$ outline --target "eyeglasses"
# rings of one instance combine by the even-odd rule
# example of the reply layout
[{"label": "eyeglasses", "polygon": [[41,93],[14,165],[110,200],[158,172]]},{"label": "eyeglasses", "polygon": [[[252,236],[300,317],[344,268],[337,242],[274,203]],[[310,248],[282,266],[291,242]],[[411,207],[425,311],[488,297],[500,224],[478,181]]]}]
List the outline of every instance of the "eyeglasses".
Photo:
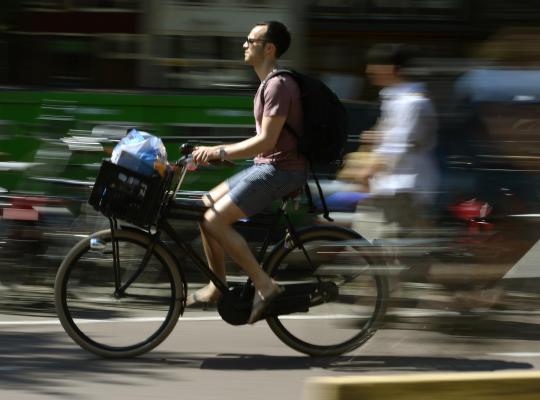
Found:
[{"label": "eyeglasses", "polygon": [[265,39],[257,39],[249,38],[250,37],[246,38],[246,42],[250,45],[251,45],[257,42],[267,42],[267,40]]}]

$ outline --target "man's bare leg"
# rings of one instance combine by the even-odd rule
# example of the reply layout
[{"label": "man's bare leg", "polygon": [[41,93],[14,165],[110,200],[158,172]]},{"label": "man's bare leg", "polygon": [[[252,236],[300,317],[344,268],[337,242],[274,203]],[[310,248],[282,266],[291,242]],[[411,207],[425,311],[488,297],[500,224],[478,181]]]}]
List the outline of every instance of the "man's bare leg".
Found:
[{"label": "man's bare leg", "polygon": [[246,217],[240,208],[233,203],[229,195],[226,194],[214,203],[214,207],[208,210],[205,214],[202,225],[205,232],[221,245],[222,249],[239,265],[240,265],[251,279],[256,288],[263,297],[274,288],[275,285],[270,277],[263,271],[245,240],[232,226],[238,219]]},{"label": "man's bare leg", "polygon": [[[221,280],[221,281],[226,284],[225,254],[222,247],[209,235],[205,232],[203,227],[201,224],[200,229],[203,248],[210,268]],[[197,291],[192,299],[188,299],[188,304],[192,302],[206,302],[211,303],[217,301],[221,295],[220,291],[213,282],[209,282],[206,286],[198,290]]]},{"label": "man's bare leg", "polygon": [[203,202],[207,207],[212,208],[215,203],[216,202],[229,192],[230,189],[228,185],[227,181],[224,181],[212,189],[202,198]]},{"label": "man's bare leg", "polygon": [[[217,242],[206,232],[201,224],[199,226],[203,248],[210,269],[226,284],[225,258],[225,254],[221,245]],[[215,302],[219,298],[221,294],[213,282],[209,282],[206,286],[198,290],[192,298],[188,298],[188,303],[201,302]],[[224,196],[230,190],[226,182],[222,182],[203,197],[203,201],[207,207],[212,208],[215,202]]]}]

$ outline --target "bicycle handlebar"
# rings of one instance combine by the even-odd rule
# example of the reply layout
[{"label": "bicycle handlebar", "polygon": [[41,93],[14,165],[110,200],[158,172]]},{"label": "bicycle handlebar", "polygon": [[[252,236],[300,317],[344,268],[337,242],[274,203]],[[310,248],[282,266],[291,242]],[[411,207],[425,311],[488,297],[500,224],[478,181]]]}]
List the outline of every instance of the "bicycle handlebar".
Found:
[{"label": "bicycle handlebar", "polygon": [[[182,155],[175,165],[182,166],[193,162],[191,156],[191,155],[195,147],[194,144],[186,143],[180,146],[180,151]],[[229,166],[227,167],[235,166],[235,163],[229,160],[211,160],[207,163],[214,166]]]}]

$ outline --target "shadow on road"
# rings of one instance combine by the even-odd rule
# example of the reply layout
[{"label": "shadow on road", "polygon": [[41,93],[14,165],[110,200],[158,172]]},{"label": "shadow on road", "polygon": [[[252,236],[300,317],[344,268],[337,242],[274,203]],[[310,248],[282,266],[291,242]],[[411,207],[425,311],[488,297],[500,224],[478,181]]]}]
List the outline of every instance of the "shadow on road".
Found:
[{"label": "shadow on road", "polygon": [[533,367],[530,363],[511,362],[496,360],[476,360],[464,358],[438,357],[368,356],[344,356],[325,358],[316,358],[284,356],[246,355],[234,354],[222,354],[217,357],[205,359],[201,365],[200,369],[229,370],[292,370],[317,368],[334,371],[361,372],[384,372],[407,371],[415,372],[424,371],[492,371],[510,369],[529,369]]},{"label": "shadow on road", "polygon": [[19,390],[58,397],[74,397],[71,387],[79,382],[133,385],[146,379],[161,380],[177,379],[178,370],[252,371],[324,369],[331,371],[355,373],[374,372],[382,373],[430,371],[491,371],[511,369],[532,369],[533,365],[523,362],[515,362],[492,359],[478,360],[454,357],[345,356],[326,358],[313,358],[302,356],[269,356],[263,355],[188,353],[155,351],[145,356],[127,360],[103,360],[86,353],[72,343],[65,334],[57,332],[36,331],[32,332],[5,331],[0,334],[0,386],[4,390]]},{"label": "shadow on road", "polygon": [[71,342],[65,334],[57,332],[30,332],[0,332],[0,387],[4,390],[22,390],[39,394],[45,394],[51,396],[73,398],[70,387],[82,381],[87,382],[134,385],[133,377],[150,378],[158,377],[163,369],[177,368],[177,365],[164,362],[156,362],[143,358],[124,360],[106,360],[97,358],[83,351]]}]

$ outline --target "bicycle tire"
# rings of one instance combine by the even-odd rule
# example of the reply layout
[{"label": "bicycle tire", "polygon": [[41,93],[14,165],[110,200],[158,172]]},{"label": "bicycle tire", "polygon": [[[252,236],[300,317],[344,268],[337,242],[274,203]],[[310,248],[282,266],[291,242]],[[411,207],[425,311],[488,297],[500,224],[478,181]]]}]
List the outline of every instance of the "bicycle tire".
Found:
[{"label": "bicycle tire", "polygon": [[[160,242],[155,244],[146,267],[127,289],[125,295],[121,297],[115,296],[114,274],[112,262],[111,230],[104,230],[95,233],[76,244],[65,257],[59,268],[55,281],[55,302],[57,313],[63,327],[72,339],[85,350],[105,358],[129,358],[145,353],[156,347],[171,333],[183,311],[185,294],[185,281],[175,258]],[[114,232],[118,243],[120,263],[120,276],[123,284],[134,272],[151,244],[151,237],[146,233],[133,229],[122,229]],[[90,239],[100,240],[101,248],[97,249],[90,246]]]},{"label": "bicycle tire", "polygon": [[[310,281],[335,282],[338,290],[337,298],[310,307],[307,313],[297,313],[288,315],[268,316],[266,320],[274,334],[286,345],[302,353],[312,356],[335,356],[351,351],[365,343],[375,332],[386,311],[386,302],[388,295],[388,283],[386,277],[378,273],[372,266],[373,262],[363,255],[361,249],[350,244],[361,244],[362,249],[370,245],[359,234],[351,230],[335,226],[305,228],[298,231],[299,240],[305,247],[316,268],[315,271],[309,269],[309,264],[299,248],[287,238],[275,246],[265,262],[265,270],[280,284]],[[372,268],[362,268],[362,263],[366,266]],[[332,251],[319,251],[324,248]],[[337,335],[335,339],[330,335]],[[348,314],[343,314],[349,309]],[[353,285],[345,287],[349,283]]]}]

